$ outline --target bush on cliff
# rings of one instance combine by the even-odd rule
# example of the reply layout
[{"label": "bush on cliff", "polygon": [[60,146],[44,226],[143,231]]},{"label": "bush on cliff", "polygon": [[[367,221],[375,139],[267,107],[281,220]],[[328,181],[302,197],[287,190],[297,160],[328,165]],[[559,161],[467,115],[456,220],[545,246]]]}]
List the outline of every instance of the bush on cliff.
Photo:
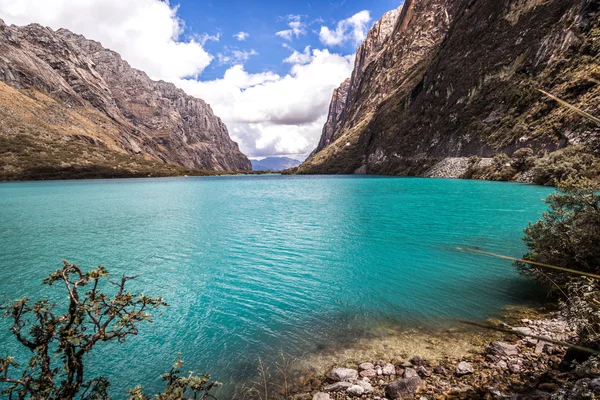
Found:
[{"label": "bush on cliff", "polygon": [[[131,293],[126,286],[134,277],[123,276],[118,282],[108,281],[108,272],[103,266],[85,273],[77,266],[64,262],[63,268],[52,273],[42,284],[50,286],[56,285],[65,291],[65,304],[55,304],[46,299],[32,303],[27,297],[3,304],[4,317],[10,321],[10,329],[19,343],[32,353],[29,363],[22,368],[13,357],[0,358],[0,395],[7,395],[11,398],[54,399],[107,399],[109,383],[105,377],[86,377],[85,357],[102,342],[114,342],[123,343],[129,336],[137,335],[140,323],[152,322],[152,312],[167,305],[161,298]],[[210,381],[209,375],[198,376],[191,374],[180,376],[182,364],[179,358],[172,369],[162,377],[167,385],[166,390],[155,397],[160,400],[173,399],[185,399],[186,393],[197,399],[206,399],[211,389],[219,384]],[[143,400],[150,399],[139,386],[129,392],[131,400]]]}]

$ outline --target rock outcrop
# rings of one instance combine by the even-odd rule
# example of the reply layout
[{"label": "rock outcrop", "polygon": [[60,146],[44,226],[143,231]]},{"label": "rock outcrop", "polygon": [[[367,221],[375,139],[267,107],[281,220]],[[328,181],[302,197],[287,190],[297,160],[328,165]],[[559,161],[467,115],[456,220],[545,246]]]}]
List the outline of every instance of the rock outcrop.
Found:
[{"label": "rock outcrop", "polygon": [[511,155],[520,148],[529,147],[539,156],[573,144],[589,143],[600,134],[600,127],[567,109],[537,90],[543,89],[592,114],[600,114],[600,72],[597,61],[600,54],[600,4],[591,0],[524,0],[505,2],[490,0],[407,0],[399,11],[392,32],[381,35],[379,45],[373,45],[376,32],[389,23],[382,21],[375,26],[359,50],[343,110],[335,108],[327,123],[335,121],[335,128],[326,125],[319,146],[307,161],[297,169],[297,173],[365,173],[403,175],[424,175],[428,171],[442,172],[448,168],[432,167],[448,158],[491,157],[499,153]]},{"label": "rock outcrop", "polygon": [[[237,144],[230,139],[226,126],[203,100],[191,97],[170,83],[153,81],[144,72],[134,69],[116,53],[102,47],[100,43],[92,41],[63,29],[57,31],[35,24],[22,27],[8,26],[0,21],[0,81],[5,84],[0,89],[7,92],[13,89],[20,95],[28,97],[36,105],[37,133],[47,139],[58,135],[67,140],[73,139],[89,145],[87,151],[94,152],[96,148],[139,157],[160,164],[178,165],[186,168],[218,171],[251,170],[250,161],[240,152]],[[0,125],[0,138],[5,139],[19,133],[26,134],[17,124],[12,130]],[[1,105],[12,111],[8,114],[28,114],[21,108],[23,101]],[[57,163],[86,164],[86,158],[83,154],[78,161],[56,159]],[[24,124],[36,124],[29,120],[23,120]]]}]

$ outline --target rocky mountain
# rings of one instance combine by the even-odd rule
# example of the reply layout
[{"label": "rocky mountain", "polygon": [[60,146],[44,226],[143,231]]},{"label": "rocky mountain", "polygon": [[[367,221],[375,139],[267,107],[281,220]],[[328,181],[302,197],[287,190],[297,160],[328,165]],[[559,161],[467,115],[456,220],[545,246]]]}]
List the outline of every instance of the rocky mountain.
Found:
[{"label": "rocky mountain", "polygon": [[269,171],[276,172],[295,167],[297,167],[301,162],[295,159],[287,157],[267,157],[260,160],[251,160],[252,166],[254,171]]},{"label": "rocky mountain", "polygon": [[[63,29],[57,31],[35,24],[22,27],[8,26],[0,20],[0,112],[3,118],[0,126],[1,178],[35,177],[35,170],[92,168],[119,170],[126,176],[129,169],[135,174],[144,174],[148,171],[163,175],[177,170],[246,171],[251,169],[250,161],[240,152],[237,144],[232,141],[224,124],[204,101],[187,95],[170,83],[151,80],[144,72],[134,69],[116,53],[102,47],[100,43],[92,41]],[[32,153],[40,153],[39,157],[26,156]]]},{"label": "rocky mountain", "polygon": [[[481,163],[480,167],[513,165],[510,159],[518,149],[531,149],[532,157],[541,159],[554,152],[569,146],[593,146],[600,133],[600,127],[539,91],[544,90],[573,105],[595,115],[600,114],[600,3],[593,0],[406,0],[401,8],[387,15],[373,27],[363,45],[358,49],[354,71],[349,82],[344,82],[334,95],[329,117],[320,142],[314,153],[296,171],[300,173],[363,173],[409,175],[461,176]],[[491,158],[505,153],[510,161],[495,161]],[[511,180],[526,173],[515,168]]]}]

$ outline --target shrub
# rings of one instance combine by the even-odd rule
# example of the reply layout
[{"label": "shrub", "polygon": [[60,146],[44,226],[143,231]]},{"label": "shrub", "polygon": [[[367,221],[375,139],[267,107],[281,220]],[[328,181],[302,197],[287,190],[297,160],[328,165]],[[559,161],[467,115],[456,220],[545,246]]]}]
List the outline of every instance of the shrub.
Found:
[{"label": "shrub", "polygon": [[564,149],[556,151],[538,160],[532,170],[534,183],[542,185],[555,186],[564,181],[576,181],[584,179],[598,179],[600,172],[600,160],[581,146],[571,146]]},{"label": "shrub", "polygon": [[[50,286],[57,284],[67,291],[66,304],[56,305],[44,299],[33,303],[26,297],[3,305],[4,317],[12,321],[10,329],[18,341],[33,354],[23,370],[13,357],[0,358],[0,394],[21,399],[72,399],[77,397],[88,399],[109,399],[107,391],[110,384],[105,377],[86,378],[84,363],[85,358],[99,343],[114,341],[122,343],[131,335],[137,335],[139,323],[152,322],[151,312],[167,305],[162,298],[130,293],[126,287],[128,282],[135,278],[124,276],[117,282],[106,282],[109,274],[103,267],[84,273],[78,266],[64,262],[63,268],[52,273],[42,284]],[[162,378],[167,382],[167,390],[158,396],[159,399],[183,399],[186,391],[192,392],[197,399],[200,392],[205,399],[209,391],[218,383],[210,382],[208,376],[197,377],[191,374],[184,378],[178,376],[181,363],[180,358],[171,371]],[[132,399],[148,399],[139,387],[130,392]],[[112,293],[104,292],[112,286]]]},{"label": "shrub", "polygon": [[[524,240],[530,252],[523,257],[527,260],[539,262],[596,274],[600,274],[600,196],[593,187],[584,188],[563,184],[560,191],[550,195],[545,201],[549,206],[549,210],[543,214],[542,219],[528,226],[525,230],[526,235]],[[541,271],[527,266],[520,266],[526,270]]]},{"label": "shrub", "polygon": [[525,171],[531,168],[535,164],[536,158],[532,149],[530,148],[522,148],[513,153],[511,164],[513,168],[520,172]]}]

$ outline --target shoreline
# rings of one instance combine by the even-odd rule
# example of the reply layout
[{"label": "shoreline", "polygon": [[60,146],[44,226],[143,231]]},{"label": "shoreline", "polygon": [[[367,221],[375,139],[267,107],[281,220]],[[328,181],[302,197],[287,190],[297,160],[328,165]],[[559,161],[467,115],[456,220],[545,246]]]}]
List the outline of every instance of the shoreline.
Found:
[{"label": "shoreline", "polygon": [[[359,340],[350,346],[340,349],[329,349],[297,361],[289,373],[293,378],[289,396],[295,400],[347,400],[351,398],[375,400],[413,398],[424,399],[467,398],[511,399],[548,399],[556,395],[573,395],[600,389],[600,378],[587,377],[565,368],[564,361],[568,349],[541,340],[463,325],[435,330],[403,329],[387,336]],[[572,343],[576,340],[575,328],[567,323],[556,310],[556,304],[549,302],[542,306],[509,306],[497,317],[486,320],[491,325]]]}]

